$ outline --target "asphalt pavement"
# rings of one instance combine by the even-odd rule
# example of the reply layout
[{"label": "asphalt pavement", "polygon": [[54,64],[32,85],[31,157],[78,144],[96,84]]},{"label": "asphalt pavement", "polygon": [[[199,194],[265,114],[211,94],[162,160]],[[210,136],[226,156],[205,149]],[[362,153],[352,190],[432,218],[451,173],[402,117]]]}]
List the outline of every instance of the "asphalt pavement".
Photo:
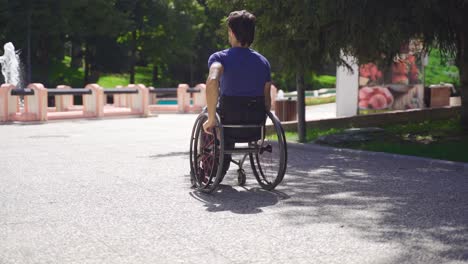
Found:
[{"label": "asphalt pavement", "polygon": [[211,195],[201,194],[190,188],[188,152],[190,131],[196,115],[160,115],[149,118],[62,121],[28,125],[12,124],[0,126],[0,263],[309,263],[468,263],[468,167],[465,163],[443,162],[435,160],[330,148],[309,144],[289,144],[289,159],[287,173],[282,184],[272,193],[259,188],[251,172],[247,170],[247,186],[237,187],[235,171],[230,171],[218,192]]}]

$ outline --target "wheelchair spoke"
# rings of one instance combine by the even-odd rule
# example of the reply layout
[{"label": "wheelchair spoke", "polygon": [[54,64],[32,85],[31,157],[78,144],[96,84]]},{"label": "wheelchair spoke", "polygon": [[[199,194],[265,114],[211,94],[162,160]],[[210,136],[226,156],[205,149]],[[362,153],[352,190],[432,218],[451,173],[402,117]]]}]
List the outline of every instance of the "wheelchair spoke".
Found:
[{"label": "wheelchair spoke", "polygon": [[276,133],[267,135],[263,142],[259,152],[251,155],[251,163],[254,174],[259,184],[264,188],[268,190],[274,189],[282,180],[284,176],[286,168],[287,156],[286,142],[285,141],[284,133],[278,120],[270,113],[268,113],[268,117],[273,123]]}]

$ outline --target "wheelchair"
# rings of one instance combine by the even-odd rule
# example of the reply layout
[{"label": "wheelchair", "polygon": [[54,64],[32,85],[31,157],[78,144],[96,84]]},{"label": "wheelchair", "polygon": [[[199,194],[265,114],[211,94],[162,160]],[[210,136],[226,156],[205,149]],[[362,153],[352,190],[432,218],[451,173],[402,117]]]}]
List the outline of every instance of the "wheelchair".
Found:
[{"label": "wheelchair", "polygon": [[[258,183],[263,189],[272,190],[283,180],[287,166],[287,146],[284,131],[279,120],[270,112],[265,110],[264,97],[221,96],[217,110],[216,125],[211,134],[203,132],[203,124],[208,118],[206,107],[197,117],[192,130],[190,144],[190,175],[192,187],[202,192],[210,193],[217,189],[226,174],[226,165],[232,163],[237,165],[237,180],[239,186],[244,186],[246,182],[246,174],[244,168],[245,161],[249,158],[251,168]],[[267,131],[266,122],[272,124],[274,132]],[[233,155],[240,155],[239,160],[229,157]]]}]

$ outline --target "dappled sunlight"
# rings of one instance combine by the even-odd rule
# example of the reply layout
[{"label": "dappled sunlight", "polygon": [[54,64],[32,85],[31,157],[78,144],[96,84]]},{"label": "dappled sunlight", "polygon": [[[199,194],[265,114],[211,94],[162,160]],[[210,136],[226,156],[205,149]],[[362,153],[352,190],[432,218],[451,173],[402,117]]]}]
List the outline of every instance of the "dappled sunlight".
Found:
[{"label": "dappled sunlight", "polygon": [[282,191],[289,194],[292,198],[287,200],[280,214],[285,224],[298,225],[312,225],[322,223],[336,224],[343,228],[349,228],[362,239],[384,243],[395,243],[406,251],[407,255],[396,256],[405,262],[417,251],[421,251],[428,255],[428,258],[467,259],[466,249],[468,225],[468,207],[465,195],[468,178],[462,177],[462,173],[448,166],[444,168],[437,168],[425,162],[416,160],[401,160],[364,159],[359,156],[333,153],[297,153],[302,159],[291,159]]}]

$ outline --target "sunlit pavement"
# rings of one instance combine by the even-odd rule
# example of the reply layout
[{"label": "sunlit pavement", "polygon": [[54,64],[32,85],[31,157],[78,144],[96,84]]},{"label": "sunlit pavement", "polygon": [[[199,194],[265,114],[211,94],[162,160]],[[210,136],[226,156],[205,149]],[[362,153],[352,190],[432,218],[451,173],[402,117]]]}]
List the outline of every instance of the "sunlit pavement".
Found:
[{"label": "sunlit pavement", "polygon": [[246,188],[236,187],[236,171],[230,171],[219,191],[212,195],[203,195],[190,189],[188,151],[190,131],[196,115],[161,115],[151,118],[137,118],[64,121],[33,125],[0,125],[0,263],[375,263],[468,263],[468,169],[464,164],[326,148],[313,145],[289,144],[289,166],[283,183],[273,192],[259,190],[250,169]]}]

